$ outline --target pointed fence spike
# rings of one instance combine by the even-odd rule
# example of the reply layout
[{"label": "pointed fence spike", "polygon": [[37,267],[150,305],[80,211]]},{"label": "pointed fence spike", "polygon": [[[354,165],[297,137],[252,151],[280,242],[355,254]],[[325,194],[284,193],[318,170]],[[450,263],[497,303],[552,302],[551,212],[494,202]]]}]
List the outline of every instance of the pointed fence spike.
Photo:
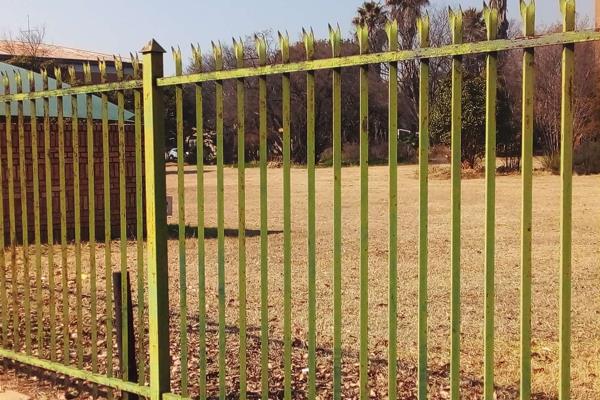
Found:
[{"label": "pointed fence spike", "polygon": [[279,36],[279,42],[282,58],[282,62],[285,63],[289,62],[289,37],[287,33],[283,34],[280,32],[278,32]]},{"label": "pointed fence spike", "polygon": [[75,67],[72,65],[71,64],[68,68],[69,81],[72,86],[74,86],[76,83],[76,78]]}]

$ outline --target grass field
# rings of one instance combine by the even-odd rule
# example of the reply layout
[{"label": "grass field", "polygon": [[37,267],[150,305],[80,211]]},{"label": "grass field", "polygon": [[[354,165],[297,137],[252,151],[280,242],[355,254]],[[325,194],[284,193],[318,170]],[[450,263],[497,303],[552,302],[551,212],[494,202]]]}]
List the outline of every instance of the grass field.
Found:
[{"label": "grass field", "polygon": [[[574,177],[573,250],[573,331],[572,392],[575,399],[600,399],[600,272],[598,260],[600,249],[600,177]],[[560,177],[538,174],[534,179],[533,283],[533,389],[537,399],[555,399],[558,385],[558,309]],[[519,176],[497,177],[496,337],[495,358],[498,399],[516,399],[519,382],[520,228],[521,182]],[[481,398],[483,355],[484,179],[463,180],[462,233],[462,319],[461,384],[464,398]],[[448,395],[450,284],[450,180],[430,180],[429,257],[429,357],[432,397],[443,399]],[[414,166],[400,166],[399,171],[398,353],[400,370],[398,380],[403,398],[413,398],[417,348],[417,315],[418,187]],[[369,169],[369,325],[372,398],[386,397],[387,363],[388,239],[387,166]],[[356,397],[359,325],[359,168],[350,166],[342,171],[343,264],[343,299],[344,395],[349,398]],[[333,183],[332,169],[317,169],[317,220],[318,388],[321,398],[329,398],[331,383],[332,305]],[[306,169],[292,169],[292,226],[294,373],[295,398],[303,398],[305,383],[307,320],[307,199]],[[283,216],[282,169],[269,169],[269,316],[273,397],[280,396],[282,370],[283,282]],[[246,171],[247,263],[249,345],[249,391],[259,392],[260,279],[259,244],[259,169],[251,168]],[[236,392],[238,347],[237,336],[238,306],[237,169],[225,168],[226,277],[228,386],[231,393]],[[206,274],[209,317],[209,390],[217,387],[217,311],[216,175],[214,166],[205,171],[207,241]],[[198,378],[197,337],[198,294],[197,239],[190,237],[186,240],[189,332],[190,336],[190,381],[194,387]],[[169,243],[170,298],[172,308],[171,337],[175,377],[180,371],[178,336],[179,279],[178,242],[173,238]],[[193,229],[197,224],[195,168],[186,167],[185,181],[186,223]],[[177,177],[175,168],[169,166],[166,189],[176,202],[169,223],[177,224]],[[97,251],[99,266],[97,285],[103,291],[103,247],[99,245]],[[135,242],[127,248],[135,283]],[[118,269],[118,246],[116,242],[112,248],[114,269]],[[84,275],[84,292],[89,290],[89,275]],[[84,334],[89,334],[89,320],[84,323]],[[70,281],[71,307],[75,303]],[[82,301],[87,315],[88,297]],[[69,260],[73,258],[73,248],[69,246]]]},{"label": "grass field", "polygon": [[[597,324],[600,313],[600,272],[598,266],[600,235],[600,211],[596,206],[600,193],[600,177],[576,177],[574,183],[573,286],[573,398],[598,398],[600,394],[600,329]],[[533,300],[533,347],[534,391],[554,396],[558,379],[558,307],[560,178],[541,174],[534,181]],[[517,389],[519,376],[520,212],[520,176],[508,176],[497,179],[496,352],[497,384],[501,387]],[[482,375],[483,341],[484,179],[463,180],[462,253],[462,340],[461,365],[465,381],[478,381]],[[446,370],[449,358],[450,244],[450,181],[432,180],[430,184],[429,328],[430,362],[433,370]],[[418,186],[414,166],[402,166],[399,170],[399,259],[398,294],[399,358],[411,365],[416,362],[417,292]],[[369,256],[370,350],[374,359],[385,359],[387,342],[387,217],[387,167],[370,168]],[[343,170],[343,340],[349,362],[357,362],[359,290],[359,168],[350,167]],[[330,349],[332,338],[332,220],[333,194],[331,169],[318,169],[317,174],[317,231],[318,265],[317,269],[318,345]],[[292,172],[292,191],[293,329],[296,337],[305,338],[307,322],[307,260],[306,256],[307,214],[306,170],[295,168]],[[283,237],[282,190],[282,170],[270,169],[268,175],[269,191],[269,257],[271,333],[276,338],[281,339],[283,303],[282,288]],[[253,235],[247,239],[248,277],[248,314],[250,326],[260,327],[259,236]],[[235,326],[237,319],[237,238],[226,237],[226,254],[228,323]],[[247,174],[247,228],[252,232],[259,232],[259,169],[248,169]],[[237,225],[237,169],[225,169],[225,226],[233,230]],[[216,174],[212,168],[205,173],[207,202],[206,219],[208,228],[216,226]],[[208,281],[212,308],[216,308],[216,239],[207,241]],[[185,176],[186,221],[195,226],[196,175],[192,173]],[[176,175],[168,175],[168,192],[176,197]],[[173,276],[177,267],[176,243],[171,243]],[[196,254],[196,242],[189,239],[188,256],[192,261]],[[190,270],[188,287],[195,288],[196,275]]]}]

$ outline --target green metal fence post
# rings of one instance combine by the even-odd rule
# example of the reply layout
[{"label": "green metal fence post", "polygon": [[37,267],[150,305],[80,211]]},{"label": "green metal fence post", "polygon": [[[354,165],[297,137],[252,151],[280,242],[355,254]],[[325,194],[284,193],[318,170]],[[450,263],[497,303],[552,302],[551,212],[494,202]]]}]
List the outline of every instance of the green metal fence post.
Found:
[{"label": "green metal fence post", "polygon": [[[497,93],[497,53],[491,51],[486,58],[486,118],[485,163],[485,180],[486,184],[485,195],[485,251],[484,274],[484,387],[484,400],[490,400],[494,399],[494,364],[495,306],[495,225],[496,217],[495,213],[496,203],[495,199],[496,185],[495,181],[496,167],[496,115]],[[484,12],[484,18],[487,30],[487,41],[495,40],[497,34],[498,14],[496,9],[485,7]]]},{"label": "green metal fence post", "polygon": [[[521,339],[520,382],[520,400],[527,400],[531,399],[531,345],[532,331],[531,320],[532,298],[532,228],[533,198],[532,185],[534,133],[534,113],[535,69],[534,48],[528,48],[523,51],[522,84],[522,155],[521,159],[522,173],[521,247],[521,322],[520,335]],[[521,13],[523,20],[523,35],[530,37],[535,34],[535,1],[527,3],[521,1]]]},{"label": "green metal fence post", "polygon": [[[463,77],[462,66],[462,56],[454,56],[452,60],[452,91],[451,132],[451,221],[452,226],[451,231],[451,310],[450,393],[450,399],[455,400],[460,399],[460,357],[461,325],[461,170],[462,152],[461,148],[462,124],[462,81]],[[449,18],[453,44],[460,44],[463,40],[463,13],[461,9],[454,11],[450,10]]]},{"label": "green metal fence post", "polygon": [[[341,126],[342,119],[341,108],[341,89],[342,85],[341,68],[334,68],[332,79],[332,133],[334,180],[333,219],[333,312],[333,399],[338,400],[342,398],[342,262],[342,199],[341,194],[342,164],[341,149],[342,145]],[[329,26],[329,34],[333,57],[341,57],[341,32],[338,25],[335,29]]]},{"label": "green metal fence post", "polygon": [[[560,281],[559,344],[559,400],[570,400],[571,358],[571,342],[572,282],[572,186],[573,160],[574,77],[575,71],[575,49],[574,44],[565,44],[562,49],[561,112],[561,206],[560,233]],[[563,33],[575,30],[576,19],[575,0],[560,0],[560,6],[563,18]]]},{"label": "green metal fence post", "polygon": [[[427,341],[428,335],[428,212],[428,202],[429,196],[428,181],[429,163],[428,165],[429,145],[429,59],[421,59],[419,67],[419,110],[418,114],[419,120],[419,239],[418,262],[418,354],[418,369],[417,388],[419,400],[426,400],[428,388],[428,345]],[[425,48],[429,47],[430,20],[428,14],[417,20],[417,24],[419,35],[420,47]]]},{"label": "green metal fence post", "polygon": [[141,51],[143,55],[143,87],[145,154],[147,234],[148,303],[149,325],[150,381],[150,394],[152,400],[160,400],[163,394],[170,391],[169,330],[169,306],[166,231],[166,184],[164,150],[164,108],[162,92],[156,85],[156,79],[163,76],[163,55],[165,51],[155,40],[151,40]]},{"label": "green metal fence post", "polygon": [[[360,283],[360,306],[359,310],[360,320],[360,351],[359,355],[360,375],[360,399],[368,398],[368,370],[369,366],[368,339],[368,313],[369,309],[368,292],[368,143],[369,139],[368,98],[368,65],[361,65],[359,72],[359,79],[360,101],[359,110],[360,126],[359,130],[360,140],[360,259],[359,267]],[[357,26],[357,37],[359,44],[360,54],[365,54],[369,52],[368,29],[366,25]]]},{"label": "green metal fence post", "polygon": [[[398,62],[390,62],[389,67],[388,98],[388,127],[389,183],[389,201],[388,216],[389,234],[388,277],[389,281],[388,292],[388,399],[397,399],[397,328],[398,288],[397,284],[398,272],[398,250],[397,246],[398,234],[398,190],[397,185],[398,165],[397,158],[398,143]],[[386,24],[386,32],[388,39],[389,51],[398,51],[398,23],[394,19]]]}]

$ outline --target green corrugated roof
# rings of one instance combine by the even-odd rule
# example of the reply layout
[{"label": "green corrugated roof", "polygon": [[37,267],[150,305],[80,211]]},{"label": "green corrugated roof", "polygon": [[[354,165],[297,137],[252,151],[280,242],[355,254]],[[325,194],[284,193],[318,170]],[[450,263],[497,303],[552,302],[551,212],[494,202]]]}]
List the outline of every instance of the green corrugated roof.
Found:
[{"label": "green corrugated roof", "polygon": [[[0,62],[0,72],[8,74],[11,90],[14,94],[16,90],[15,74],[20,74],[23,84],[23,92],[27,93],[30,91],[29,82],[29,70],[8,64]],[[93,119],[102,119],[101,107],[102,105],[100,96],[92,95],[93,113]],[[86,95],[77,95],[78,118],[86,118]],[[71,96],[66,96],[63,99],[64,117],[70,118],[72,113]],[[113,103],[108,102],[108,116],[109,120],[116,121],[118,117],[118,107]],[[52,96],[49,100],[49,112],[51,117],[57,117],[57,98]],[[43,99],[36,99],[36,112],[38,117],[43,117]],[[35,87],[42,88],[42,76],[38,73],[34,73]],[[28,100],[23,103],[24,116],[30,116],[30,105]],[[56,80],[48,77],[48,86],[50,90],[56,89]],[[17,103],[12,101],[11,108],[11,114],[17,116]],[[132,112],[125,110],[125,119],[129,121],[134,115]],[[0,116],[4,116],[4,107],[0,107]],[[69,88],[71,86],[63,82],[63,87]]]}]

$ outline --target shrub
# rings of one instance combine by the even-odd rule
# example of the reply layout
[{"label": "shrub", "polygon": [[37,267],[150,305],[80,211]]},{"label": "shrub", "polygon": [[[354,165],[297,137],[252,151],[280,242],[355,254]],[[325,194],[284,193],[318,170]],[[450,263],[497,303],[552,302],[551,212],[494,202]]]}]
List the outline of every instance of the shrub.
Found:
[{"label": "shrub", "polygon": [[574,169],[577,174],[584,175],[595,174],[600,173],[600,142],[584,142],[576,148],[574,155]]},{"label": "shrub", "polygon": [[430,163],[435,164],[446,164],[451,162],[451,150],[450,146],[442,144],[438,144],[432,146],[429,150],[429,159]]},{"label": "shrub", "polygon": [[541,160],[542,168],[546,171],[550,172],[555,175],[560,174],[560,154],[556,153],[547,154],[543,155]]},{"label": "shrub", "polygon": [[[369,149],[369,161],[370,165],[383,164],[387,164],[388,160],[389,151],[387,142],[381,143],[370,144]],[[342,147],[342,165],[358,165],[360,162],[360,145],[357,143],[344,143]],[[417,159],[417,152],[410,144],[398,142],[397,160],[401,163],[414,163]],[[333,147],[328,147],[319,154],[318,160],[318,164],[322,166],[333,166]]]}]

